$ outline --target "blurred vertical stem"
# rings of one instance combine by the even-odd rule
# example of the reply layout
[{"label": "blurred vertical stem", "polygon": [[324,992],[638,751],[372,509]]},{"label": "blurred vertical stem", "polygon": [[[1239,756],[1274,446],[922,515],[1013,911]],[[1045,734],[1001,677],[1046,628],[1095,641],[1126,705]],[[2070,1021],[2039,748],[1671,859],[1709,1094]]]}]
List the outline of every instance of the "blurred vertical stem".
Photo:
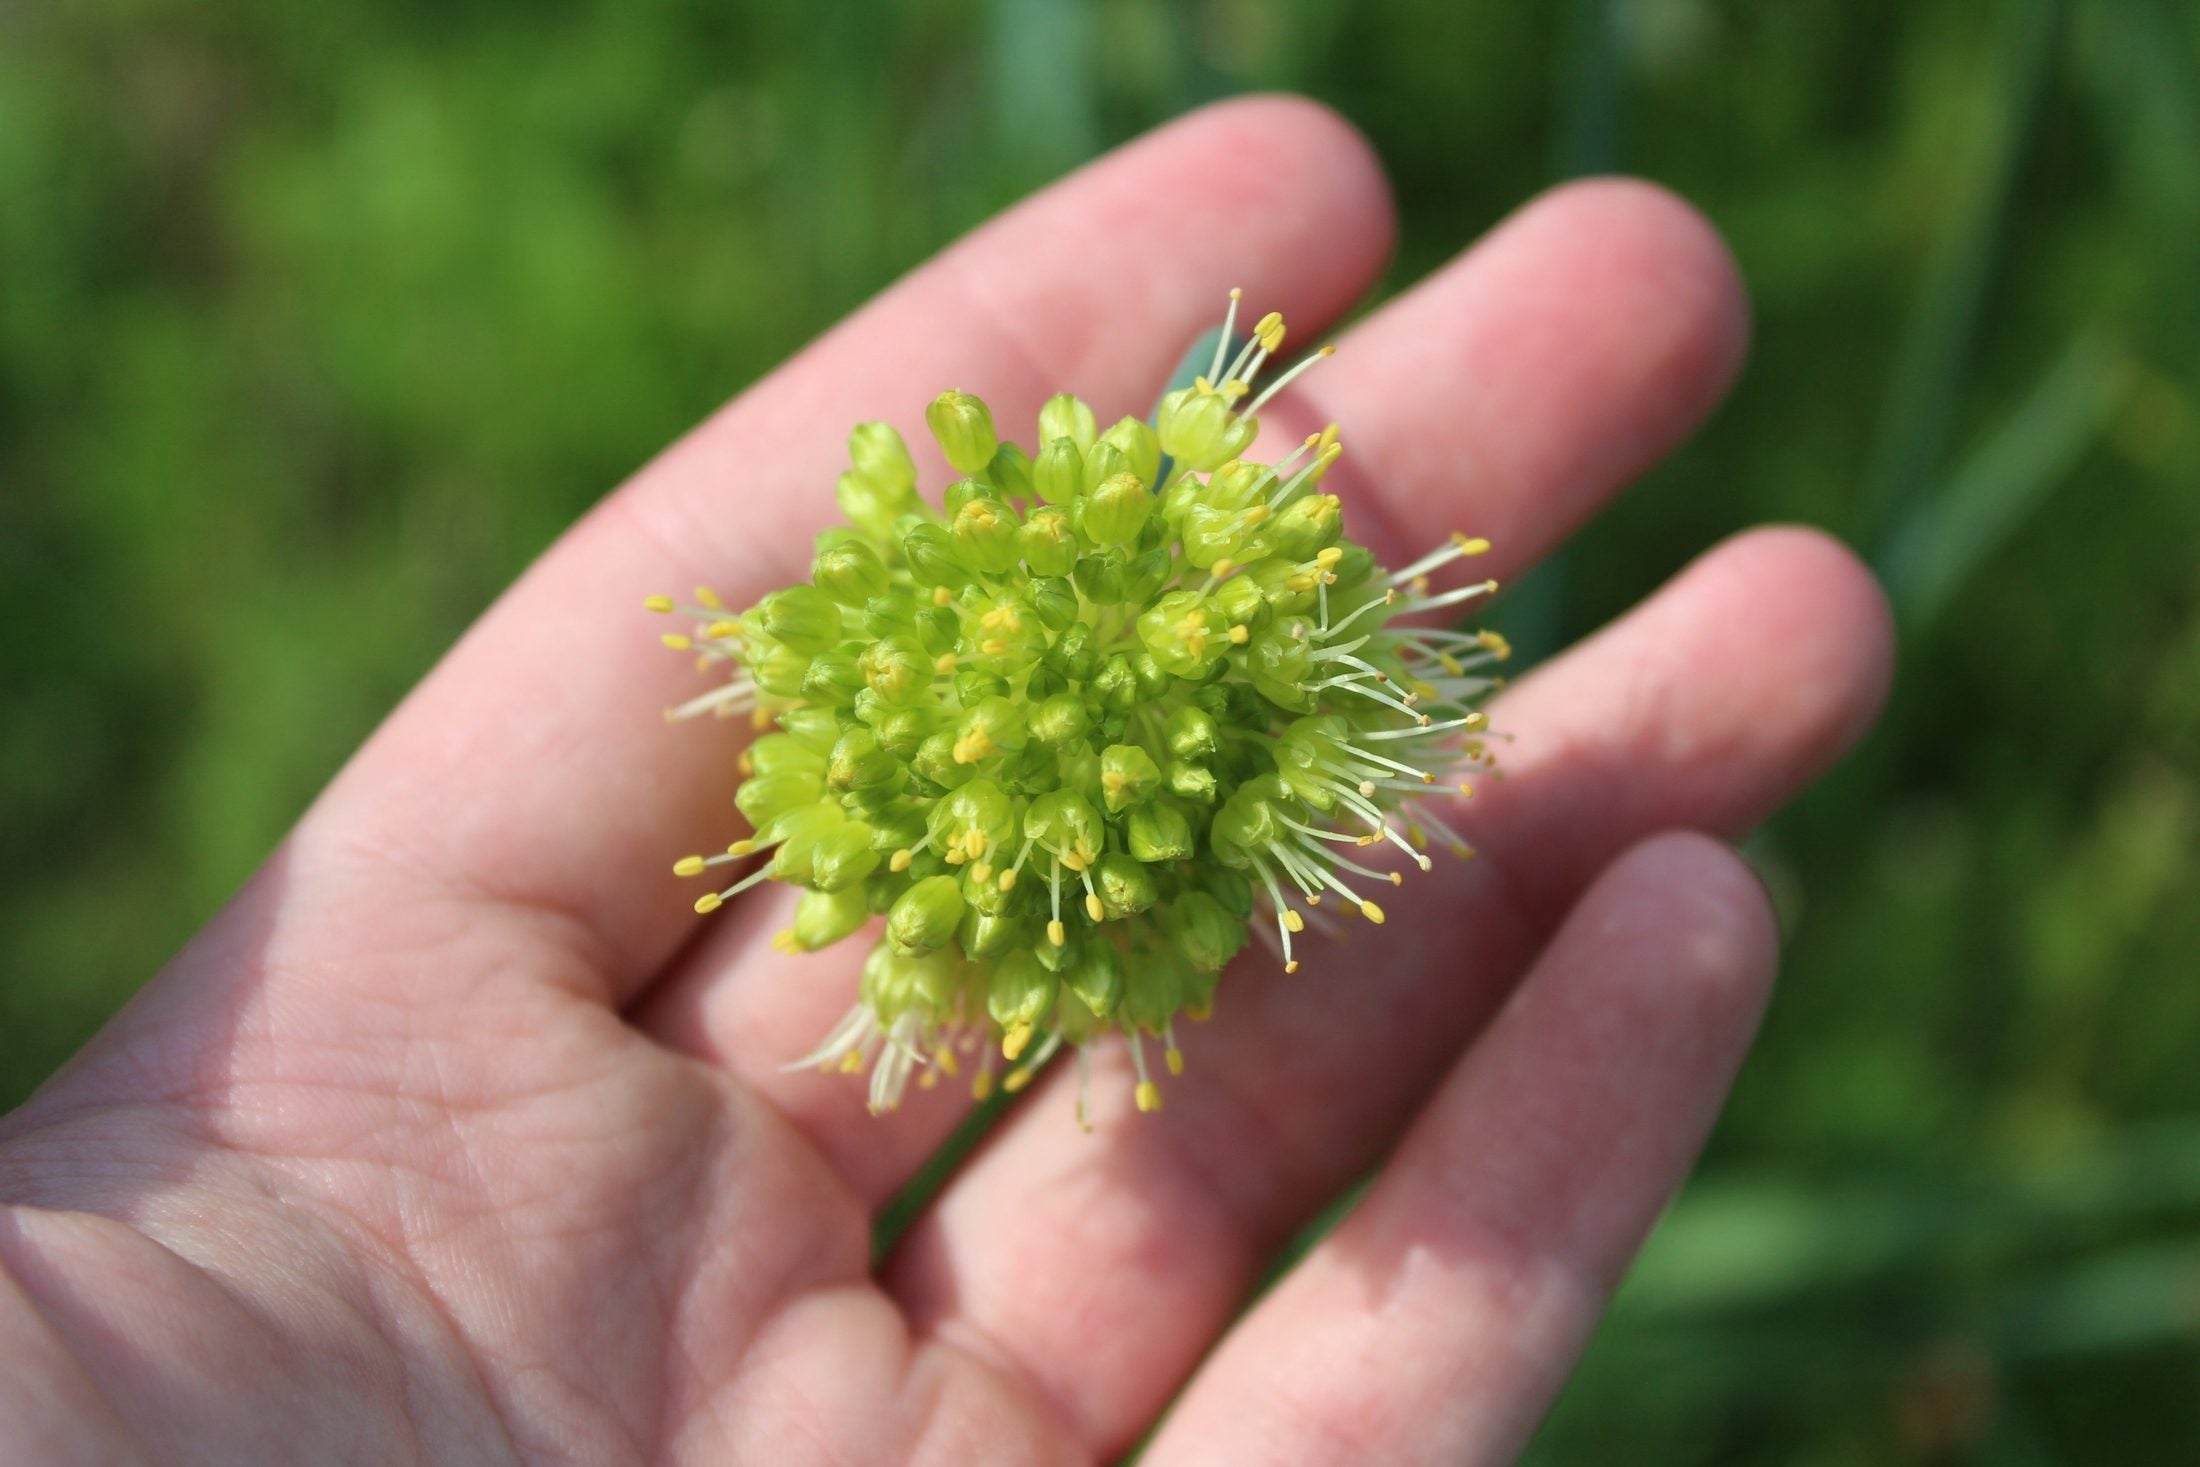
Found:
[{"label": "blurred vertical stem", "polygon": [[1091,64],[1092,8],[1081,0],[992,0],[988,8],[988,44],[984,47],[992,108],[991,124],[999,150],[1030,170],[1034,182],[1053,177],[1099,152],[1099,137]]},{"label": "blurred vertical stem", "polygon": [[2002,254],[2014,194],[2051,78],[2065,19],[2064,0],[2011,0],[2014,17],[1997,124],[1983,164],[1954,224],[1934,252],[1898,352],[1859,506],[1858,538],[1868,543],[1881,541],[1899,507],[1922,496],[1945,459],[1988,290]]},{"label": "blurred vertical stem", "polygon": [[[1617,167],[1621,91],[1619,75],[1618,28],[1615,0],[1570,0],[1559,58],[1551,167],[1554,178],[1562,180],[1613,171]],[[1502,623],[1525,662],[1537,661],[1557,650],[1564,636],[1563,609],[1567,577],[1567,554],[1562,549],[1549,555],[1510,589],[1503,602]]]}]

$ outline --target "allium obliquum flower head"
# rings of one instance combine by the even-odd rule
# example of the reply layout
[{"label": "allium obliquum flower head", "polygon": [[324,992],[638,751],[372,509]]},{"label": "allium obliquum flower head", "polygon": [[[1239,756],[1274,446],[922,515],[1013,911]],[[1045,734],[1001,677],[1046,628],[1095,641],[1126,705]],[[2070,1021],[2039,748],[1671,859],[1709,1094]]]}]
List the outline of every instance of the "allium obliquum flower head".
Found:
[{"label": "allium obliquum flower head", "polygon": [[1067,1044],[1078,1054],[1080,1121],[1093,1046],[1127,1048],[1138,1110],[1162,1106],[1145,1044],[1157,1039],[1168,1075],[1184,1072],[1175,1021],[1209,1016],[1222,969],[1257,934],[1286,974],[1298,970],[1301,934],[1340,911],[1380,925],[1386,914],[1370,894],[1429,867],[1431,842],[1472,854],[1438,808],[1493,762],[1480,702],[1508,650],[1501,636],[1430,623],[1496,588],[1488,579],[1437,586],[1488,543],[1460,535],[1395,571],[1347,537],[1348,502],[1321,487],[1343,448],[1333,424],[1269,463],[1253,459],[1262,408],[1331,350],[1328,346],[1254,389],[1287,334],[1280,315],[1263,316],[1233,355],[1236,291],[1207,371],[1163,398],[1151,423],[1127,417],[1103,429],[1089,405],[1065,392],[1046,401],[1029,450],[1001,437],[987,404],[961,389],[934,398],[925,419],[954,477],[937,508],[918,495],[916,459],[889,425],[858,424],[836,495],[847,524],[819,535],[810,578],[736,613],[708,590],[646,603],[693,626],[663,637],[715,681],[667,717],[744,717],[758,735],[742,754],[735,804],[754,831],[717,853],[680,858],[675,874],[713,880],[694,907],[707,914],[767,880],[803,889],[779,948],[806,953],[876,930],[853,1008],[801,1064],[868,1074],[874,1111],[973,1062],[973,1094],[1019,1089]]}]

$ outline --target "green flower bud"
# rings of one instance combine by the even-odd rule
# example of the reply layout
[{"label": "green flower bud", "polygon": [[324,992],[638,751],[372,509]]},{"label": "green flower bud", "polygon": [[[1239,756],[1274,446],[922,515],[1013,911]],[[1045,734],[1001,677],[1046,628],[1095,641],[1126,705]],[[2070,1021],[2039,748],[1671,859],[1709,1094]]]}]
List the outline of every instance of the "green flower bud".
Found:
[{"label": "green flower bud", "polygon": [[765,634],[787,647],[800,652],[814,654],[832,645],[841,635],[841,614],[839,605],[827,594],[811,585],[799,584],[769,594],[758,604],[757,615]]},{"label": "green flower bud", "polygon": [[1293,559],[1304,560],[1337,543],[1342,533],[1341,502],[1333,495],[1312,494],[1304,496],[1292,502],[1268,524],[1265,533],[1277,552]]},{"label": "green flower bud", "polygon": [[804,676],[803,696],[816,702],[837,705],[849,704],[860,692],[866,691],[866,682],[859,664],[860,644],[846,644],[818,654],[811,659]]},{"label": "green flower bud", "polygon": [[1200,592],[1186,590],[1165,595],[1135,623],[1141,640],[1159,668],[1174,676],[1195,680],[1204,677],[1222,658],[1232,645],[1228,632]]},{"label": "green flower bud", "polygon": [[1235,915],[1213,896],[1200,890],[1186,891],[1159,914],[1160,925],[1179,954],[1194,971],[1216,973],[1246,944],[1248,935],[1244,916]]},{"label": "green flower bud", "polygon": [[862,821],[848,821],[819,834],[810,852],[811,884],[820,892],[837,892],[860,885],[882,863],[883,855],[873,847],[874,830]]},{"label": "green flower bud", "polygon": [[940,875],[917,882],[895,902],[888,916],[887,935],[895,950],[908,956],[931,952],[944,946],[954,934],[966,908],[955,876]]},{"label": "green flower bud", "polygon": [[905,761],[912,756],[924,738],[934,731],[933,715],[927,707],[887,707],[871,724],[882,748],[898,760]]},{"label": "green flower bud", "polygon": [[916,467],[904,441],[894,428],[883,422],[858,423],[851,432],[848,448],[854,471],[876,488],[896,495],[913,495],[917,479]]},{"label": "green flower bud", "polygon": [[1038,437],[1043,442],[1050,443],[1058,439],[1069,439],[1081,454],[1091,447],[1096,438],[1097,424],[1095,414],[1081,399],[1070,393],[1057,393],[1043,405],[1038,416]]},{"label": "green flower bud", "polygon": [[1158,438],[1163,451],[1190,469],[1204,472],[1240,455],[1257,438],[1258,421],[1235,413],[1221,394],[1189,388],[1170,393],[1163,398],[1157,417]]},{"label": "green flower bud", "polygon": [[855,886],[842,890],[806,890],[797,905],[790,931],[794,945],[803,951],[816,951],[834,944],[858,930],[870,916],[861,886]]},{"label": "green flower bud", "polygon": [[1192,855],[1194,839],[1190,821],[1181,809],[1165,801],[1155,800],[1130,811],[1126,827],[1128,852],[1138,861],[1152,863],[1185,859]]},{"label": "green flower bud", "polygon": [[770,774],[758,774],[742,782],[735,795],[735,805],[753,827],[760,830],[789,810],[815,803],[825,794],[823,780],[819,775],[804,771],[784,771]]},{"label": "green flower bud", "polygon": [[827,763],[826,787],[838,793],[870,789],[897,782],[902,772],[901,762],[882,748],[876,731],[858,724],[846,730],[836,742]]},{"label": "green flower bud", "polygon": [[928,837],[932,846],[953,863],[992,860],[1009,841],[1016,827],[1014,804],[994,780],[976,777],[938,801],[928,819]]},{"label": "green flower bud", "polygon": [[1158,700],[1172,691],[1172,675],[1148,652],[1142,650],[1132,655],[1130,660],[1141,699],[1149,701]]},{"label": "green flower bud", "polygon": [[824,755],[789,733],[771,733],[758,738],[747,750],[749,765],[757,774],[796,773],[823,777],[826,760]]},{"label": "green flower bud", "polygon": [[952,590],[968,584],[969,568],[962,560],[959,547],[947,527],[931,523],[923,523],[912,527],[902,538],[902,554],[912,576],[921,587],[945,586]]},{"label": "green flower bud", "polygon": [[1091,715],[1082,695],[1065,692],[1048,698],[1036,706],[1031,714],[1030,727],[1032,736],[1047,744],[1060,744],[1084,737],[1091,729]]},{"label": "green flower bud", "polygon": [[1126,474],[1136,480],[1137,476],[1128,456],[1113,443],[1102,440],[1094,443],[1085,450],[1082,465],[1080,494],[1090,494],[1109,478]]},{"label": "green flower bud", "polygon": [[952,790],[969,781],[977,773],[975,765],[958,762],[954,757],[956,734],[951,728],[934,732],[926,737],[910,760],[910,769],[915,776],[942,790]]},{"label": "green flower bud", "polygon": [[1251,631],[1265,627],[1271,616],[1268,604],[1259,587],[1250,577],[1238,576],[1226,581],[1209,594],[1209,601],[1225,624],[1232,626],[1245,625]]},{"label": "green flower bud", "polygon": [[996,965],[987,987],[987,1010],[990,1017],[1010,1037],[1021,1029],[1022,1039],[1011,1037],[1007,1041],[1019,1055],[1034,1028],[1045,1021],[1055,1002],[1060,983],[1030,948],[1008,953]]},{"label": "green flower bud", "polygon": [[[997,913],[988,913],[978,910],[975,905],[968,905],[956,934],[957,943],[968,956],[975,959],[994,959],[1016,948],[1028,953],[1030,932],[1023,918]],[[983,900],[998,892],[991,883],[974,883],[966,877],[961,889]]]},{"label": "green flower bud", "polygon": [[1048,577],[1067,576],[1076,563],[1079,547],[1070,515],[1061,509],[1042,508],[1034,511],[1017,533],[1017,550],[1034,575]]},{"label": "green flower bud", "polygon": [[1108,919],[1116,920],[1145,911],[1158,899],[1159,889],[1154,873],[1134,858],[1121,852],[1109,852],[1101,857],[1093,871],[1095,887]]},{"label": "green flower bud", "polygon": [[1029,735],[1028,718],[1023,707],[1006,696],[986,697],[965,712],[958,724],[953,756],[957,763],[974,764],[1004,752],[1012,753],[1023,748]]},{"label": "green flower bud", "polygon": [[1095,637],[1093,627],[1080,621],[1066,628],[1046,655],[1047,665],[1073,680],[1082,681],[1089,679],[1100,664],[1095,651]]},{"label": "green flower bud", "polygon": [[809,654],[775,641],[760,637],[752,637],[746,656],[749,669],[761,689],[776,696],[792,698],[802,696],[808,675],[811,659]]},{"label": "green flower bud", "polygon": [[1188,703],[1174,710],[1164,724],[1164,742],[1170,753],[1185,758],[1205,758],[1216,754],[1220,747],[1220,728],[1214,716],[1202,707]]},{"label": "green flower bud", "polygon": [[844,606],[861,607],[871,598],[886,592],[890,585],[889,572],[874,550],[861,540],[844,536],[820,549],[812,564],[812,579],[816,586]]},{"label": "green flower bud", "polygon": [[1131,666],[1129,658],[1119,653],[1108,658],[1091,680],[1091,690],[1105,709],[1126,712],[1137,705],[1140,695],[1137,677]]},{"label": "green flower bud", "polygon": [[1019,559],[1018,529],[1013,511],[999,501],[974,497],[963,504],[955,514],[951,532],[964,563],[983,573],[998,574],[1016,565]]},{"label": "green flower bud", "polygon": [[1032,475],[1035,495],[1049,505],[1065,505],[1074,501],[1083,490],[1083,455],[1077,444],[1067,437],[1059,437],[1047,443],[1033,466]]},{"label": "green flower bud", "polygon": [[1217,777],[1212,769],[1205,765],[1183,760],[1172,760],[1165,772],[1165,785],[1170,793],[1199,805],[1211,804],[1216,798],[1219,789]]},{"label": "green flower bud", "polygon": [[1121,956],[1111,942],[1094,940],[1081,944],[1071,966],[1061,976],[1062,986],[1084,1003],[1094,1017],[1104,1020],[1112,1016],[1120,1005],[1124,996],[1125,978]]},{"label": "green flower bud", "polygon": [[814,857],[819,842],[848,823],[845,814],[837,804],[826,800],[788,810],[777,816],[761,834],[768,840],[777,842],[769,866],[773,878],[808,886],[815,881]]},{"label": "green flower bud", "polygon": [[858,664],[868,688],[880,698],[891,704],[909,703],[928,695],[934,672],[933,661],[916,642],[906,637],[892,637],[872,644],[858,657]]},{"label": "green flower bud", "polygon": [[998,442],[989,410],[977,396],[957,390],[950,390],[939,395],[926,409],[927,424],[950,464],[961,474],[977,474],[988,467],[998,447]]},{"label": "green flower bud", "polygon": [[1076,871],[1085,869],[1098,860],[1105,843],[1105,825],[1098,812],[1083,798],[1067,788],[1036,798],[1024,814],[1023,835]]},{"label": "green flower bud", "polygon": [[1101,436],[1101,440],[1111,444],[1123,454],[1132,472],[1144,484],[1152,485],[1158,476],[1161,451],[1156,431],[1142,419],[1126,416],[1113,425]]},{"label": "green flower bud", "polygon": [[1132,473],[1118,473],[1100,482],[1079,504],[1081,528],[1088,539],[1103,547],[1128,545],[1135,540],[1151,509],[1152,497],[1142,482]]},{"label": "green flower bud", "polygon": [[1029,587],[1030,600],[1042,626],[1051,632],[1060,633],[1076,622],[1080,609],[1077,593],[1070,582],[1061,578],[1045,577],[1032,580]]},{"label": "green flower bud", "polygon": [[1002,496],[1012,499],[1030,499],[1035,497],[1032,462],[1020,447],[1012,442],[1001,442],[986,470],[986,476]]},{"label": "green flower bud", "polygon": [[[1188,967],[1176,953],[1164,947],[1144,953],[1127,968],[1125,993],[1119,1016],[1120,1021],[1130,1027],[1151,1033],[1160,1031],[1182,1004],[1186,981],[1191,977]],[[1158,1105],[1157,1091],[1152,1104]]]},{"label": "green flower bud", "polygon": [[1160,782],[1160,770],[1150,754],[1136,745],[1114,744],[1102,751],[1100,763],[1100,778],[1104,801],[1110,813],[1118,813],[1146,799],[1156,791]]}]

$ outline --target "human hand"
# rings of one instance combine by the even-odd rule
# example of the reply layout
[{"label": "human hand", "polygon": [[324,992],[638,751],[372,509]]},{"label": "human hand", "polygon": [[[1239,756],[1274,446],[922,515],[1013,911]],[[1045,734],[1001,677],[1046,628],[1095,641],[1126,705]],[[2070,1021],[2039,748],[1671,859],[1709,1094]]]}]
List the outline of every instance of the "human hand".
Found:
[{"label": "human hand", "polygon": [[[1372,158],[1330,114],[1264,98],[1212,108],[1131,146],[1006,215],[924,267],[677,444],[545,554],[373,737],[239,897],[71,1065],[0,1129],[0,1437],[27,1461],[1081,1461],[1120,1453],[1182,1388],[1148,1462],[1503,1460],[1523,1443],[1715,1114],[1770,982],[1776,935],[1759,886],[1714,839],[1758,821],[1863,731],[1888,677],[1888,623],[1870,579],[1841,548],[1807,531],[1758,531],[1717,547],[1626,618],[1517,684],[1491,710],[1517,738],[1508,771],[1458,816],[1484,856],[1419,880],[1360,953],[1313,943],[1302,974],[1233,973],[1161,1117],[1131,1114],[1126,1086],[1103,1086],[1096,1134],[1076,1130],[1064,1076],[1044,1076],[879,1271],[868,1259],[868,1222],[963,1113],[946,1086],[877,1121],[856,1084],[781,1071],[849,1003],[854,958],[775,953],[784,892],[763,888],[699,927],[665,858],[719,836],[733,777],[721,741],[656,721],[685,672],[637,647],[640,591],[705,580],[741,600],[802,577],[849,420],[891,410],[908,426],[940,385],[969,385],[1019,421],[1058,387],[1138,411],[1229,284],[1311,326],[1367,288],[1389,246],[1389,203]],[[1530,564],[1701,419],[1738,365],[1747,327],[1731,261],[1699,218],[1648,186],[1604,181],[1555,191],[1345,337],[1340,356],[1265,415],[1279,436],[1341,420],[1349,451],[1330,479],[1357,537],[1394,562],[1458,525],[1493,539],[1493,574]],[[1262,1264],[1314,1211],[1387,1155],[1390,1164],[1351,1217],[1233,1327]]]}]

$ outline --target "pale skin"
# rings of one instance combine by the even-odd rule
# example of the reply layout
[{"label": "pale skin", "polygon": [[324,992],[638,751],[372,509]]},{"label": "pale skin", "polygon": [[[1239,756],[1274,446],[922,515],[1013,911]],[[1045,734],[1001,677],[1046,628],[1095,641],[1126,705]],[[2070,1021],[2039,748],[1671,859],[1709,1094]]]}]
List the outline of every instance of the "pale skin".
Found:
[{"label": "pale skin", "polygon": [[[1382,928],[1309,945],[1290,979],[1256,950],[1228,974],[1159,1116],[1135,1114],[1113,1057],[1099,1065],[1093,1134],[1074,1126],[1068,1076],[1043,1075],[882,1268],[870,1267],[868,1221],[964,1114],[965,1092],[943,1084],[874,1119],[857,1081],[781,1070],[850,1002],[859,944],[798,959],[771,950],[785,898],[760,891],[699,922],[669,860],[736,836],[726,725],[663,725],[656,710],[696,689],[683,659],[654,651],[642,593],[708,582],[737,604],[802,575],[851,420],[886,415],[920,444],[922,404],[946,385],[979,391],[1017,434],[1049,392],[1074,387],[1108,419],[1145,408],[1178,348],[1214,319],[1226,286],[1286,313],[1300,342],[1368,289],[1390,246],[1390,202],[1375,160],[1344,123],[1306,102],[1257,98],[1199,112],[1076,174],[951,247],[673,446],[545,553],[360,751],[249,885],[0,1136],[0,1439],[17,1461],[71,1462],[1082,1462],[1116,1457],[1171,1406],[1146,1462],[1503,1462],[1526,1440],[1717,1112],[1769,990],[1777,936],[1760,887],[1728,848],[1867,728],[1889,677],[1889,624],[1871,579],[1841,547],[1807,530],[1754,530],[1711,549],[1623,619],[1524,678],[1492,707],[1512,768],[1459,812],[1483,857],[1410,879]],[[1487,574],[1515,577],[1706,417],[1740,365],[1748,319],[1733,261],[1703,219],[1651,186],[1603,180],[1550,193],[1338,339],[1341,351],[1266,415],[1278,436],[1341,421],[1347,453],[1331,479],[1355,534],[1395,564],[1456,528],[1492,539]],[[1380,1163],[1382,1176],[1351,1218],[1240,1318],[1265,1259],[1329,1198]]]}]

